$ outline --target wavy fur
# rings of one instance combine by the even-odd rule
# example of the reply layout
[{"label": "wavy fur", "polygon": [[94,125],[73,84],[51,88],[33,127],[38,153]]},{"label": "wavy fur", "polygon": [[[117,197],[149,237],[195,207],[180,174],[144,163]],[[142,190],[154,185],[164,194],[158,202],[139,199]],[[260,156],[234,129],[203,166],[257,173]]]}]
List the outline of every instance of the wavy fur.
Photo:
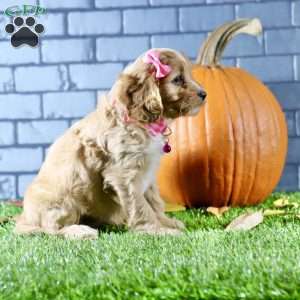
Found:
[{"label": "wavy fur", "polygon": [[[156,234],[178,234],[184,227],[183,223],[165,216],[163,202],[159,195],[155,181],[155,174],[161,156],[162,136],[152,138],[142,125],[155,121],[162,116],[170,122],[181,114],[197,110],[201,103],[197,93],[201,88],[192,80],[190,64],[181,54],[169,49],[157,49],[161,54],[162,61],[172,67],[172,72],[165,78],[158,81],[154,78],[151,66],[143,63],[141,57],[125,69],[108,94],[104,96],[96,110],[75,124],[51,146],[39,173],[25,193],[24,210],[16,224],[16,232],[22,234],[37,233],[41,232],[73,238],[96,238],[98,234],[97,227],[101,224],[124,224],[133,231]],[[173,83],[174,78],[181,73],[185,81],[180,85]],[[122,118],[125,110],[134,122],[125,123]]]}]

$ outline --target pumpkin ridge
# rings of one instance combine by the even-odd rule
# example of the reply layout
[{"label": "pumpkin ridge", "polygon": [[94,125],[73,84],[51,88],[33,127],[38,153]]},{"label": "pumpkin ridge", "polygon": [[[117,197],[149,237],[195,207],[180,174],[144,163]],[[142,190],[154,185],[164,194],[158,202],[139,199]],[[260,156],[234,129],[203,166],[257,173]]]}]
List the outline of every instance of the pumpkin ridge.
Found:
[{"label": "pumpkin ridge", "polygon": [[[208,124],[212,125],[208,128],[208,134],[206,134],[207,138],[210,140],[210,144],[208,154],[210,154],[209,168],[210,170],[210,180],[211,186],[218,186],[211,191],[211,200],[213,206],[219,206],[221,201],[225,201],[222,198],[225,185],[224,170],[224,155],[227,151],[226,147],[225,137],[219,135],[220,130],[224,127],[224,123],[228,124],[226,117],[229,117],[223,115],[223,110],[226,106],[226,103],[221,98],[219,102],[222,108],[223,109],[216,109],[216,103],[212,102],[208,107],[208,115],[207,120],[215,119],[215,125],[213,121]],[[220,78],[219,69],[215,68],[211,68],[210,71],[212,73],[211,77],[211,81],[217,83],[218,87],[222,85],[222,81]],[[215,99],[216,97],[215,92],[210,91]],[[224,145],[224,149],[220,149],[220,143]]]},{"label": "pumpkin ridge", "polygon": [[[278,150],[281,156],[284,155],[284,158],[282,162],[280,167],[281,171],[278,175],[273,177],[275,177],[274,182],[275,185],[277,185],[281,177],[281,174],[285,166],[286,157],[287,153],[288,141],[288,130],[286,124],[286,120],[284,115],[281,109],[278,104],[278,103],[273,101],[273,106],[275,107],[277,112],[281,112],[281,114],[278,114],[277,119],[279,124],[282,124],[282,126],[280,126],[280,131],[279,129],[281,139],[280,142],[280,146],[279,150]],[[279,164],[280,166],[280,162],[279,160]]]},{"label": "pumpkin ridge", "polygon": [[[228,74],[229,82],[235,82],[235,86],[233,88],[235,96],[236,101],[238,102],[239,112],[241,116],[241,121],[243,125],[243,149],[242,153],[243,157],[243,167],[242,174],[255,174],[256,170],[248,166],[248,160],[245,149],[247,149],[248,145],[247,140],[252,137],[252,142],[257,140],[258,134],[257,135],[258,129],[255,121],[254,123],[252,119],[256,120],[257,116],[253,105],[253,101],[250,99],[249,94],[248,86],[245,87],[245,85],[241,79],[241,74],[235,74],[237,73],[235,68],[232,68]],[[251,193],[251,187],[255,180],[255,175],[251,176],[250,181],[251,181],[250,186],[248,182],[249,180],[245,175],[242,176],[241,185],[236,197],[235,201],[241,204],[241,205],[245,205],[248,201],[249,196]],[[258,152],[258,148],[257,146],[254,152],[254,156],[250,151],[250,160],[257,160]],[[255,124],[255,130],[251,131],[251,129],[247,123],[246,117],[250,118],[250,122]],[[248,109],[245,115],[245,109],[240,105],[244,100],[240,99],[247,99],[245,104],[249,107],[249,111]],[[242,90],[247,97],[237,94],[237,89]],[[244,135],[245,131],[249,133],[249,136]],[[252,114],[248,113],[251,109]],[[241,193],[244,194],[241,198]],[[237,71],[240,72],[240,70]]]},{"label": "pumpkin ridge", "polygon": [[[230,205],[236,206],[235,205],[236,202],[240,202],[240,194],[243,189],[244,185],[244,179],[241,173],[243,174],[245,170],[245,151],[243,151],[245,148],[245,122],[243,114],[243,110],[241,107],[240,99],[235,87],[232,83],[232,79],[230,75],[231,69],[226,73],[226,69],[222,69],[227,80],[227,84],[234,96],[229,106],[232,108],[236,107],[236,114],[239,118],[239,120],[235,120],[233,127],[234,138],[233,142],[235,150],[234,169],[235,173],[233,183],[234,188],[231,189]],[[237,131],[237,123],[240,122],[243,129],[241,131]],[[242,143],[238,142],[237,136],[242,136]],[[225,79],[224,81],[224,87],[225,85]]]},{"label": "pumpkin ridge", "polygon": [[[272,126],[270,126],[273,130],[275,136],[276,135],[278,138],[278,130],[277,132],[278,127],[276,123],[277,123],[274,119],[274,113],[273,109],[270,109],[271,115],[270,113]],[[269,97],[266,96],[265,91],[265,90],[261,88],[260,84],[258,85],[257,86],[257,90],[263,95],[264,99],[263,103],[269,103],[270,106],[273,107],[272,102],[273,101],[270,101]],[[276,146],[272,137],[272,132],[270,132],[270,143],[272,150],[272,156],[271,154],[272,160],[272,164],[271,162],[272,168],[274,165],[274,161],[273,157],[275,156],[276,152]],[[270,172],[269,176],[267,176],[267,182],[266,187],[269,187],[271,182],[273,182],[274,172]],[[256,201],[260,201],[260,199],[264,197],[264,194],[266,194],[265,189],[257,198],[258,200]],[[248,76],[248,80],[253,82],[251,77],[249,76]],[[275,127],[276,129],[275,131],[274,129]],[[248,74],[246,74],[247,77]]]},{"label": "pumpkin ridge", "polygon": [[[253,138],[253,142],[255,143],[253,160],[256,161],[252,170],[252,174],[253,174],[251,182],[248,186],[247,192],[243,200],[241,200],[241,205],[252,204],[251,196],[255,191],[256,186],[258,181],[259,167],[261,160],[261,145],[259,120],[259,116],[257,108],[257,104],[254,98],[253,99],[252,91],[249,87],[249,83],[244,80],[243,76],[245,72],[239,68],[238,73],[236,69],[231,73],[232,77],[236,79],[240,84],[240,85],[247,96],[248,101],[249,105],[249,109],[251,109],[252,113],[252,118],[251,122],[255,128]],[[249,114],[249,112],[246,113]]]},{"label": "pumpkin ridge", "polygon": [[[207,174],[207,191],[210,189],[211,181],[214,179],[210,177],[212,176],[212,175],[210,170],[212,169],[211,166],[211,159],[209,154],[210,152],[210,145],[211,143],[209,141],[209,121],[207,120],[211,119],[209,117],[209,113],[208,109],[209,105],[208,105],[204,107],[204,111],[205,129],[205,133],[207,149],[207,167],[208,165]],[[214,75],[213,69],[210,69],[211,78],[213,79]]]},{"label": "pumpkin ridge", "polygon": [[[202,152],[205,153],[205,159],[203,159],[205,169],[201,171],[207,176],[204,176],[205,184],[205,196],[203,197],[204,190],[201,191],[202,194],[199,202],[204,206],[209,206],[209,203],[203,203],[203,198],[207,200],[208,196],[207,192],[209,189],[209,167],[208,146],[207,133],[206,135],[205,133],[203,140],[201,142],[206,151]],[[197,117],[199,120],[197,121],[203,121],[203,126],[204,130],[202,130],[206,133],[207,131],[206,119],[207,109],[207,108],[209,104],[208,102],[204,104],[204,105],[201,109],[203,110],[198,113]],[[207,78],[209,77],[206,75],[212,71],[208,69],[203,69],[202,72],[202,78],[201,83],[205,90],[205,87],[207,83]],[[203,114],[203,118],[200,118],[201,114]],[[209,94],[208,97],[209,99]],[[203,138],[203,133],[202,136]]]},{"label": "pumpkin ridge", "polygon": [[[226,202],[225,206],[229,206],[234,205],[232,196],[234,191],[233,186],[237,186],[236,181],[237,161],[237,156],[238,158],[237,151],[237,146],[235,142],[236,140],[236,135],[233,123],[233,119],[232,112],[229,108],[233,105],[229,105],[230,100],[229,99],[227,88],[225,86],[225,80],[220,80],[222,84],[224,93],[224,97],[226,104],[228,108],[228,112],[230,123],[231,131],[233,139],[231,140],[235,141],[232,144],[234,156],[233,154],[233,166],[231,178],[231,184],[229,197],[226,201]],[[230,81],[231,80],[227,80],[227,84],[230,88],[231,91],[236,95],[235,91]],[[225,70],[226,69],[220,68],[220,69],[220,70],[225,78],[229,76],[227,74]],[[243,127],[244,129],[244,124]]]},{"label": "pumpkin ridge", "polygon": [[[222,101],[226,110],[226,120],[228,125],[226,129],[226,131],[228,127],[228,131],[232,134],[234,140],[235,138],[234,134],[232,118],[228,103],[228,95],[223,82],[220,78],[219,70],[221,70],[222,69],[217,69],[218,80],[221,87],[222,86],[223,87],[224,97]],[[220,201],[225,201],[225,206],[229,205],[229,201],[231,197],[233,178],[234,180],[235,166],[235,158],[232,170],[231,181],[230,179],[231,185],[229,189],[228,188],[229,192],[225,197]],[[223,159],[222,173],[223,175],[229,173],[227,172],[226,163],[226,159],[224,159],[224,155],[222,161]],[[220,194],[222,194],[223,195],[225,190],[226,180],[225,176],[223,176],[223,188]],[[235,146],[233,143],[233,148],[234,148],[233,152],[235,152]],[[225,140],[224,145],[225,147],[226,142]],[[225,111],[221,112],[225,114]],[[222,124],[222,128],[223,126],[225,124]]]},{"label": "pumpkin ridge", "polygon": [[[272,167],[276,166],[277,165],[277,161],[276,157],[277,157],[279,152],[281,152],[280,148],[276,147],[276,141],[278,141],[280,136],[280,134],[279,134],[281,130],[279,124],[283,123],[281,122],[280,122],[279,118],[280,114],[275,114],[276,109],[277,111],[281,110],[277,103],[273,100],[273,96],[263,84],[259,84],[256,89],[258,89],[260,94],[264,95],[264,102],[267,103],[270,108],[269,110],[271,114],[270,114],[272,121],[272,131],[270,134],[270,138],[271,142],[270,143],[272,146]],[[267,187],[274,186],[275,186],[279,179],[275,178],[279,176],[274,172],[271,172],[268,177],[268,182]],[[248,80],[254,82],[253,78],[247,74],[249,78]],[[262,193],[262,194],[261,198],[265,196],[266,192]],[[270,190],[266,193],[268,194],[273,191],[271,190]],[[274,138],[272,134],[272,132],[274,134]]]},{"label": "pumpkin ridge", "polygon": [[[183,181],[183,176],[181,175],[185,175],[183,173],[182,167],[181,156],[180,151],[177,150],[176,152],[177,160],[178,177],[178,183],[181,188],[180,188],[182,195],[182,197],[185,204],[186,202],[189,207],[190,205],[189,200],[186,194],[185,187],[185,185]],[[175,123],[175,128],[176,132],[180,132],[179,128],[183,123],[181,122],[177,122],[179,123]],[[179,149],[178,145],[179,143],[179,139],[175,139],[176,143],[176,149]]]},{"label": "pumpkin ridge", "polygon": [[[280,137],[284,138],[284,141],[280,140],[280,146],[277,151],[282,157],[281,153],[286,153],[288,139],[287,141],[288,134],[284,116],[283,112],[279,104],[274,98],[273,94],[271,93],[269,89],[263,89],[261,88],[267,97],[268,97],[269,101],[274,109],[272,112],[274,120],[274,123],[277,129],[276,134],[277,132],[277,140],[281,139],[280,138]],[[275,187],[277,185],[280,179],[280,176],[285,164],[285,162],[286,154],[282,163],[281,168],[281,172],[278,174],[274,174],[274,178],[272,183]],[[278,164],[277,159],[276,161],[275,160],[277,166]],[[284,126],[280,126],[281,123]],[[276,115],[275,111],[277,111]],[[284,128],[284,133],[283,131]]]},{"label": "pumpkin ridge", "polygon": [[[256,125],[259,124],[259,118],[255,101],[251,92],[252,91],[249,92],[247,83],[245,82],[245,78],[242,77],[244,76],[239,76],[240,81],[242,82],[245,90],[246,91],[253,106],[253,110],[255,117],[255,121],[254,123],[256,128],[257,142],[256,146],[257,152],[256,151],[257,155],[256,161],[259,162],[255,164],[255,173],[254,178],[256,178],[257,179],[260,172],[262,168],[260,167],[262,166],[261,161],[261,157],[262,153],[261,148],[262,148],[260,134],[259,127]],[[250,194],[251,196],[255,190],[258,181],[254,180],[251,185]],[[252,204],[253,199],[252,201],[250,198],[250,203]]]},{"label": "pumpkin ridge", "polygon": [[[277,111],[277,113],[274,118],[276,117],[275,123],[277,127],[278,131],[277,130],[278,136],[278,141],[281,136],[282,138],[280,141],[280,146],[278,150],[278,153],[282,156],[285,152],[284,159],[281,164],[281,171],[279,174],[275,174],[273,183],[276,187],[280,179],[281,172],[282,172],[285,165],[286,156],[288,141],[288,131],[287,129],[285,117],[283,112],[279,104],[276,100],[274,102],[274,97],[272,93],[268,90],[263,91],[268,95],[268,97],[271,101],[272,105],[274,109],[273,114],[274,116],[274,112]],[[278,125],[282,123],[282,126]],[[281,140],[284,139],[283,141]],[[280,165],[280,160],[279,163]]]},{"label": "pumpkin ridge", "polygon": [[[195,153],[193,148],[192,150],[192,146],[194,149],[194,145],[192,133],[193,121],[190,116],[189,118],[188,116],[187,123],[187,138],[188,136],[187,144],[190,145],[189,150],[188,148],[189,163],[192,165],[196,165],[195,158]],[[190,185],[189,183],[188,187],[190,190],[191,200],[196,202],[195,197],[197,193],[197,183],[195,179],[197,179],[195,175],[194,177],[195,174],[190,174],[191,176],[190,181]]]},{"label": "pumpkin ridge", "polygon": [[[224,195],[225,185],[225,180],[226,180],[224,176],[223,175],[223,179],[222,184],[220,189],[221,191],[222,192],[218,194],[222,194],[218,196]],[[223,161],[221,173],[224,174],[225,166],[224,152],[223,151],[222,160]],[[219,70],[217,68],[216,72],[217,70],[216,74],[218,79],[221,83],[222,86],[222,80],[220,78]],[[232,126],[232,121],[230,116],[229,120],[230,118],[230,126]],[[226,100],[225,99],[224,101],[223,105],[226,106]],[[226,99],[227,95],[225,95],[225,98]],[[224,200],[223,198],[221,201],[225,201]],[[227,201],[227,199],[225,199],[226,203]],[[222,125],[224,125],[223,123]]]},{"label": "pumpkin ridge", "polygon": [[[275,121],[274,111],[273,101],[269,101],[272,100],[265,94],[264,90],[259,87],[260,93],[262,93],[264,95],[265,99],[265,101],[269,103],[270,107],[272,107],[271,111],[270,109],[271,115],[270,113],[272,126],[273,128],[274,136],[276,136],[276,140],[280,139],[278,135],[279,129],[276,119]],[[277,151],[276,148],[277,148],[275,143],[274,142],[274,138],[272,138],[272,134],[270,134],[270,138],[272,147],[272,167],[273,165],[273,168],[276,163],[274,160],[277,155],[276,156]],[[266,185],[267,187],[271,186],[271,183],[274,182],[275,174],[274,172],[271,172],[268,177],[268,184]],[[263,194],[260,198],[265,197]],[[274,129],[275,127],[275,131]]]},{"label": "pumpkin ridge", "polygon": [[[241,69],[239,69],[237,73],[235,69],[230,75],[233,76],[231,77],[236,79],[236,80],[242,88],[246,95],[249,103],[249,107],[251,107],[253,121],[250,123],[253,123],[255,127],[254,134],[254,141],[256,141],[256,145],[254,154],[253,158],[251,157],[254,161],[259,162],[261,153],[260,152],[260,147],[261,147],[260,143],[258,123],[258,118],[257,109],[255,105],[256,104],[252,94],[248,87],[248,86],[242,78],[245,72],[241,71]],[[243,198],[243,200],[240,200],[241,205],[247,204],[251,204],[249,202],[249,195],[253,195],[253,190],[255,186],[258,174],[258,163],[254,164],[254,168],[251,170],[253,174],[251,182],[248,186],[247,192]],[[246,113],[249,114],[248,110]]]},{"label": "pumpkin ridge", "polygon": [[[186,188],[187,190],[187,194],[191,196],[186,198],[192,198],[187,200],[189,201],[189,200],[193,201],[193,194],[194,196],[193,189],[193,184],[192,184],[194,175],[193,177],[189,175],[193,175],[189,173],[191,168],[190,169],[191,162],[191,158],[193,163],[193,157],[191,149],[191,146],[187,148],[189,149],[188,150],[187,153],[188,159],[184,160],[186,161],[185,169],[187,170],[184,175],[183,173]],[[187,139],[186,142],[187,145],[191,145],[190,133],[190,117],[187,117],[187,122],[184,123],[185,132],[184,136],[185,135]]]}]

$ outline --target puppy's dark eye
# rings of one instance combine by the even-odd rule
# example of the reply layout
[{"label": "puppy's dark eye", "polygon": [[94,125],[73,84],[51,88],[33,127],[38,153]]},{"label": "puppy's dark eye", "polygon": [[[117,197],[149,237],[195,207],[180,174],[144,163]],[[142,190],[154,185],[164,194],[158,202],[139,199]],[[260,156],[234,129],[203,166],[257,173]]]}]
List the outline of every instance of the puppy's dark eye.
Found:
[{"label": "puppy's dark eye", "polygon": [[184,82],[184,77],[181,75],[179,75],[175,77],[172,81],[172,83],[174,83],[176,85],[183,85],[185,81]]}]

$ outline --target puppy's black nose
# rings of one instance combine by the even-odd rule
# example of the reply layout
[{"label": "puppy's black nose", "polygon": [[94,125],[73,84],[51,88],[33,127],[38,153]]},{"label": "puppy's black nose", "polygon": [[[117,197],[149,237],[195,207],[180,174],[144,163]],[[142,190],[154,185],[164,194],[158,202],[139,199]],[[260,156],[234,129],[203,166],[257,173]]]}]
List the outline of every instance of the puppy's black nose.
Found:
[{"label": "puppy's black nose", "polygon": [[197,94],[198,94],[199,98],[201,98],[202,101],[204,101],[207,95],[207,94],[204,90],[200,90]]}]

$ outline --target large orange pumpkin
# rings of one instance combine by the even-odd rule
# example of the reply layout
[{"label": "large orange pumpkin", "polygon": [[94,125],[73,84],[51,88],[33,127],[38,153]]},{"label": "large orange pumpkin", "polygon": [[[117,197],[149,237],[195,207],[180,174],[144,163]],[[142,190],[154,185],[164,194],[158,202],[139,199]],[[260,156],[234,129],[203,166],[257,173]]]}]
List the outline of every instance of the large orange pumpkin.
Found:
[{"label": "large orange pumpkin", "polygon": [[237,206],[256,204],[264,200],[272,191],[278,183],[284,166],[287,149],[287,128],[284,115],[277,101],[268,88],[247,72],[239,68],[219,66],[219,61],[222,53],[229,40],[238,33],[258,34],[261,30],[261,25],[258,19],[244,19],[225,24],[212,33],[202,47],[193,71],[194,78],[204,87],[208,94],[206,103],[196,117],[180,117],[171,127],[173,133],[170,138],[172,152],[163,157],[158,175],[158,182],[161,195],[166,201],[186,205],[190,207],[211,206],[221,207],[226,205]]}]

